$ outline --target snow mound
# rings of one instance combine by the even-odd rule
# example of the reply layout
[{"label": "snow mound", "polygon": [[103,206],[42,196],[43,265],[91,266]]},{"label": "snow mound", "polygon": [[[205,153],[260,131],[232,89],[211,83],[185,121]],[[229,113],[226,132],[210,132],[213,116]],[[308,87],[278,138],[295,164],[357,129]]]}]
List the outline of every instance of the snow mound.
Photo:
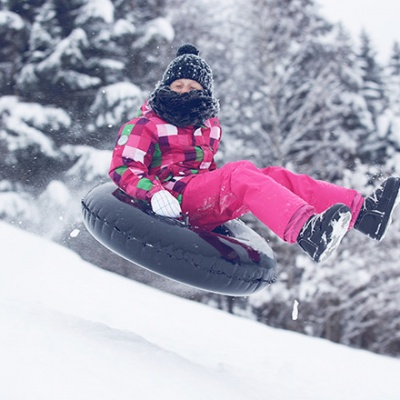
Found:
[{"label": "snow mound", "polygon": [[2,245],[2,260],[0,266],[0,340],[1,374],[0,399],[37,399],[78,400],[141,399],[202,400],[207,399],[242,400],[289,399],[394,400],[399,398],[398,379],[400,372],[400,361],[366,352],[351,349],[325,341],[275,329],[152,289],[90,265],[69,250],[0,222],[0,238]]}]

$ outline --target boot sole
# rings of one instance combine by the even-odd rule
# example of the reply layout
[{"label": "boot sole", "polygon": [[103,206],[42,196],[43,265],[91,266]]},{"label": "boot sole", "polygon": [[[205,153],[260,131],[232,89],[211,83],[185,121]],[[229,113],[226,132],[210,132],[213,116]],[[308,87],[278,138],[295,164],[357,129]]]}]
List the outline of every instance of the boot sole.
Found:
[{"label": "boot sole", "polygon": [[397,192],[389,201],[389,203],[392,207],[390,213],[389,213],[383,218],[382,222],[378,227],[376,234],[376,240],[381,241],[384,237],[392,221],[392,219],[393,213],[395,209],[400,202],[400,181],[396,180],[393,185],[394,186],[390,189],[393,191],[397,191]]},{"label": "boot sole", "polygon": [[[376,232],[372,235],[367,235],[374,239],[380,241],[383,239],[391,223],[393,213],[396,207],[400,201],[400,180],[396,179],[388,181],[384,189],[384,192],[387,191],[393,195],[388,199],[388,204],[391,209],[389,213],[385,214],[381,222],[377,227]],[[379,210],[374,212],[382,214]]]},{"label": "boot sole", "polygon": [[333,232],[332,232],[329,243],[327,244],[326,248],[319,256],[316,260],[318,262],[323,262],[327,260],[335,251],[340,244],[343,238],[347,232],[351,221],[352,215],[350,211],[344,211],[338,210],[339,217],[336,221],[332,221]]}]

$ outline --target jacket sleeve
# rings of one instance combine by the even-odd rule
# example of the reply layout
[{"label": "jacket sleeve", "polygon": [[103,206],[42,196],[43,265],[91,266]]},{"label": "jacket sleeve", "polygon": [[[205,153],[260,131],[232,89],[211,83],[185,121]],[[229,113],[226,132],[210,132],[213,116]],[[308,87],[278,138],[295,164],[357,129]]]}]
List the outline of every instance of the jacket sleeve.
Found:
[{"label": "jacket sleeve", "polygon": [[109,175],[114,182],[126,193],[135,198],[143,200],[150,200],[153,194],[164,189],[157,177],[149,174],[149,169],[158,139],[155,129],[154,124],[146,118],[138,118],[140,119],[130,121],[122,126],[119,132],[116,146],[113,151]]}]

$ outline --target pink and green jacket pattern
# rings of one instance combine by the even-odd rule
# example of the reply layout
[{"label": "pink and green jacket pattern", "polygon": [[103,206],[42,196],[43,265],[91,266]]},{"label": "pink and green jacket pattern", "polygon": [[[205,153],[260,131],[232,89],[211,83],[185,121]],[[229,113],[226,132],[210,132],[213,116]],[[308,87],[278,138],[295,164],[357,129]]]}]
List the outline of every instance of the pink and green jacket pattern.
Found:
[{"label": "pink and green jacket pattern", "polygon": [[218,118],[209,119],[200,127],[176,127],[159,118],[146,102],[141,108],[138,116],[125,124],[121,127],[113,153],[109,175],[114,182],[130,196],[144,200],[149,200],[155,192],[165,189],[169,190],[181,202],[183,191],[189,181],[196,175],[217,169],[214,156],[218,149],[221,137],[221,129]]}]

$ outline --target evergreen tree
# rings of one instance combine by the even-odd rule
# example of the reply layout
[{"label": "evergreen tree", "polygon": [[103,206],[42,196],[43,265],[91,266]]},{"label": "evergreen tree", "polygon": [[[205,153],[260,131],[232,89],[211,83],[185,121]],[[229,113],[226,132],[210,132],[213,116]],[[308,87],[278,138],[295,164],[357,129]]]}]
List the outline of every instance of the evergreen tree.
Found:
[{"label": "evergreen tree", "polygon": [[376,54],[369,36],[365,31],[361,33],[361,46],[359,56],[359,60],[363,75],[363,88],[364,96],[366,99],[368,107],[371,113],[375,124],[377,119],[387,105],[387,101],[382,73],[383,73],[382,68],[376,60]]},{"label": "evergreen tree", "polygon": [[[361,98],[353,81],[347,88],[343,76],[348,75],[348,81],[356,75],[350,76],[350,71],[354,64],[353,60],[346,60],[350,47],[336,45],[333,38],[332,26],[318,15],[313,0],[291,1],[258,0],[236,5],[236,20],[232,19],[238,40],[231,44],[233,61],[230,65],[230,79],[222,85],[223,103],[222,118],[228,115],[228,134],[242,143],[243,148],[233,147],[240,150],[239,156],[251,155],[255,162],[261,166],[272,164],[293,165],[296,170],[303,170],[317,177],[333,180],[343,177],[343,171],[353,163],[357,146],[357,135],[349,131],[351,118],[356,119],[356,97]],[[361,130],[361,125],[369,122],[360,120],[359,125],[350,128]],[[344,110],[348,116],[345,122],[343,115]],[[349,100],[350,92],[354,93],[353,99]],[[344,98],[348,104],[343,105]]]},{"label": "evergreen tree", "polygon": [[[388,133],[389,139],[397,153],[400,151],[400,43],[395,41],[387,70],[387,84],[389,100],[390,104],[391,116],[388,129]],[[400,161],[398,168],[400,171]],[[397,162],[397,156],[395,162]]]},{"label": "evergreen tree", "polygon": [[[174,32],[167,20],[162,18],[164,1],[143,2],[137,6],[128,1],[63,0],[21,1],[3,1],[0,13],[0,26],[2,46],[0,53],[4,59],[0,64],[0,85],[9,96],[0,97],[0,148],[4,156],[0,161],[0,181],[9,182],[1,187],[5,194],[13,192],[35,196],[34,202],[41,203],[40,194],[57,185],[49,185],[55,178],[67,184],[68,190],[78,190],[77,195],[99,181],[106,179],[110,154],[120,125],[135,115],[144,97],[143,91],[148,89],[146,67],[160,73],[159,58],[152,52],[158,48],[165,49],[167,43],[173,39]],[[14,214],[9,210],[3,214],[14,220]],[[58,204],[54,201],[54,208],[59,208]],[[47,203],[45,208],[50,209],[51,205]]]},{"label": "evergreen tree", "polygon": [[[326,60],[327,75],[325,79],[326,88],[324,92],[325,100],[325,109],[320,110],[326,117],[326,130],[331,133],[333,142],[327,150],[318,153],[314,159],[316,165],[324,167],[325,175],[331,181],[342,180],[347,176],[346,171],[354,171],[360,160],[359,147],[366,133],[373,130],[373,120],[363,93],[363,82],[362,73],[352,41],[348,34],[340,24],[332,31],[334,39],[330,53]],[[346,183],[351,187],[356,187],[358,183],[363,184],[359,179]]]},{"label": "evergreen tree", "polygon": [[17,13],[0,9],[0,91],[1,95],[6,95],[13,94],[15,87],[15,72],[20,68],[23,61],[23,53],[26,47],[26,42],[28,35],[28,31],[25,21]]},{"label": "evergreen tree", "polygon": [[373,129],[367,131],[359,149],[363,162],[373,164],[382,165],[387,156],[387,135],[386,124],[382,119],[386,120],[385,113],[389,106],[383,75],[383,70],[376,58],[376,53],[372,45],[370,37],[366,32],[362,32],[361,37],[361,46],[359,54],[359,61],[362,72],[363,84],[363,94],[372,118],[373,124]]}]

